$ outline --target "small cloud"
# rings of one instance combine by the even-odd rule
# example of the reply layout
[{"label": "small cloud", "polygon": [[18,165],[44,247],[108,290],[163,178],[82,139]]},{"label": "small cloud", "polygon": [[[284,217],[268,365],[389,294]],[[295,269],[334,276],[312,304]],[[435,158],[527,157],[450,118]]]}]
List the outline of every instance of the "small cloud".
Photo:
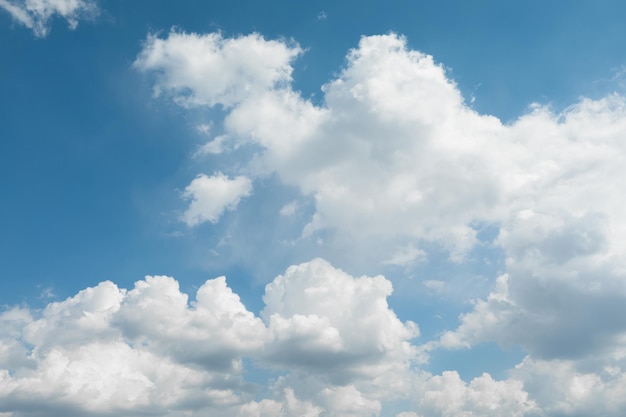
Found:
[{"label": "small cloud", "polygon": [[0,0],[0,8],[4,9],[12,16],[14,20],[32,30],[35,36],[41,38],[47,36],[49,29],[49,20],[56,16],[64,18],[67,22],[70,29],[72,30],[76,28],[79,20],[92,20],[99,12],[96,2],[93,0],[57,0],[53,1],[45,0],[31,0],[27,1],[11,0]]},{"label": "small cloud", "polygon": [[164,237],[171,238],[177,238],[185,236],[183,235],[185,234],[181,231],[175,231],[167,233],[166,234],[165,232]]},{"label": "small cloud", "polygon": [[409,245],[396,251],[393,256],[389,259],[383,262],[383,264],[393,265],[398,266],[408,266],[414,263],[419,262],[423,262],[427,260],[427,256],[426,252],[421,249],[417,248],[416,249],[413,245]]},{"label": "small cloud", "polygon": [[322,20],[326,20],[327,18],[328,17],[326,12],[324,11],[320,11],[317,16],[317,20],[321,21]]},{"label": "small cloud", "polygon": [[440,293],[445,289],[446,285],[447,284],[443,281],[437,280],[426,280],[421,283],[426,287],[436,293]]},{"label": "small cloud", "polygon": [[237,206],[241,198],[248,196],[252,190],[252,185],[251,180],[244,176],[239,176],[232,179],[220,172],[210,177],[204,174],[198,175],[186,188],[182,198],[193,200],[181,218],[190,227],[206,222],[217,223],[219,219],[225,210],[234,210]]},{"label": "small cloud", "polygon": [[50,299],[55,297],[55,295],[52,288],[50,287],[46,287],[42,289],[41,288],[41,292],[39,296],[39,299]]},{"label": "small cloud", "polygon": [[195,158],[209,154],[217,155],[224,152],[224,143],[229,138],[225,135],[221,135],[216,137],[211,141],[201,146],[193,155],[194,159]]},{"label": "small cloud", "polygon": [[210,122],[208,123],[203,123],[196,126],[196,128],[197,132],[205,135],[209,135],[210,132],[212,127],[212,123]]},{"label": "small cloud", "polygon": [[293,200],[282,207],[279,212],[281,216],[293,216],[296,212],[297,211],[299,206],[296,200]]}]

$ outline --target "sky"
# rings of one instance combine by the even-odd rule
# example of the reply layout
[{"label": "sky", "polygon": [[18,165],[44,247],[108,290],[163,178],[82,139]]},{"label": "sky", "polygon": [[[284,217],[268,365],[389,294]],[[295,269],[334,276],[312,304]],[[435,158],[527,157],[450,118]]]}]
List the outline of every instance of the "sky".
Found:
[{"label": "sky", "polygon": [[626,217],[623,192],[626,187],[626,6],[618,1],[328,1],[296,1],[0,0],[0,381],[0,417],[76,416],[395,417],[512,417],[621,416],[626,414]]}]

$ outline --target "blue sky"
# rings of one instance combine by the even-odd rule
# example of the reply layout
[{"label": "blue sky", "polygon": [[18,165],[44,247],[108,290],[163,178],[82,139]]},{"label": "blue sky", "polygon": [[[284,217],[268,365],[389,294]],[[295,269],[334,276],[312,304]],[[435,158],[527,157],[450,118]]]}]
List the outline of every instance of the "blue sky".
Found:
[{"label": "blue sky", "polygon": [[84,415],[374,416],[621,416],[626,410],[626,326],[623,321],[626,292],[623,198],[626,119],[626,35],[620,2],[324,2],[185,2],[65,0],[0,0],[0,189],[0,269],[0,417]]}]

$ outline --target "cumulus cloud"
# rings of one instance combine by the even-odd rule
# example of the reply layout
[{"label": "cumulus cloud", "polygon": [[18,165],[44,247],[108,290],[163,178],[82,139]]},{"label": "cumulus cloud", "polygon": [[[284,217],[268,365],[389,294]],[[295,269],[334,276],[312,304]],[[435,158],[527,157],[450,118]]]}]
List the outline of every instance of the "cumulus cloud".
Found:
[{"label": "cumulus cloud", "polygon": [[623,371],[625,363],[623,353],[619,365],[591,366],[568,360],[534,360],[528,357],[511,372],[513,376],[524,383],[524,387],[544,411],[545,415],[581,417],[591,415],[619,416],[626,412],[626,400],[623,395],[626,385],[626,375]]},{"label": "cumulus cloud", "polygon": [[[418,249],[433,244],[446,249],[451,259],[461,263],[478,242],[477,231],[481,225],[492,225],[499,231],[494,243],[506,259],[505,269],[491,293],[460,318],[459,328],[445,333],[432,347],[469,347],[492,340],[504,346],[518,345],[531,355],[526,363],[571,363],[571,369],[588,364],[579,386],[611,391],[611,383],[602,383],[601,369],[612,369],[620,382],[626,330],[624,323],[626,300],[624,252],[626,248],[626,216],[623,206],[626,112],[626,100],[617,94],[596,100],[584,99],[557,113],[548,106],[533,105],[527,114],[507,124],[468,108],[454,82],[432,57],[410,49],[405,39],[393,34],[363,37],[357,47],[348,53],[344,69],[323,87],[324,101],[318,106],[292,89],[289,76],[243,77],[255,84],[242,92],[240,84],[226,80],[236,93],[229,94],[187,72],[199,67],[185,64],[198,56],[195,49],[186,50],[181,43],[192,46],[208,36],[171,34],[166,39],[150,39],[135,65],[155,75],[155,87],[186,107],[221,104],[227,109],[222,125],[230,140],[240,144],[253,143],[258,150],[248,165],[250,176],[272,174],[314,201],[315,209],[301,236],[305,240],[328,230],[331,243],[351,242],[335,248],[350,251],[357,241],[377,263],[405,265],[425,257]],[[301,354],[340,353],[345,345],[370,356],[369,347],[344,338],[343,323],[329,306],[329,314],[310,314],[306,300],[315,298],[313,289],[296,296],[298,309],[273,301],[274,290],[280,295],[280,285],[268,288],[265,315],[277,354],[264,359],[277,365],[301,367]],[[273,50],[289,51],[272,64],[282,74],[291,74],[291,60],[300,52],[284,41],[267,41],[254,34],[256,41]],[[489,412],[462,398],[458,409],[432,408],[430,412],[476,415]],[[183,56],[159,54],[155,64],[145,65],[156,44],[165,51],[174,44]],[[507,387],[519,391],[517,383],[492,383],[485,378],[466,388],[471,394],[478,386]],[[497,410],[512,402],[529,412],[522,393],[492,404]],[[555,390],[552,399],[541,403],[546,410],[558,410],[566,392]],[[525,382],[542,373],[540,366],[523,365]],[[287,272],[280,280],[297,280],[315,273]],[[621,415],[608,405],[600,410],[607,415]],[[216,52],[223,60],[230,55],[217,47]],[[557,413],[576,415],[580,411],[563,409]],[[448,382],[454,386],[454,374],[447,374]],[[321,372],[331,382],[335,376]],[[366,388],[354,385],[360,393]]]},{"label": "cumulus cloud", "polygon": [[[225,285],[223,278],[208,281],[198,292],[195,303],[187,305],[187,296],[179,292],[175,280],[165,277],[148,277],[143,281],[138,281],[134,289],[127,291],[108,281],[82,291],[64,301],[51,303],[41,312],[18,309],[8,310],[0,315],[0,322],[7,324],[1,338],[3,346],[9,346],[12,359],[3,361],[0,371],[0,412],[16,412],[18,416],[55,415],[177,415],[178,410],[194,410],[213,407],[222,408],[238,404],[249,398],[247,386],[240,379],[241,367],[232,366],[233,360],[239,360],[238,353],[258,346],[258,330],[264,331],[261,322],[243,308],[238,299]],[[241,339],[241,328],[250,325],[247,341]],[[216,355],[223,362],[217,364]]]},{"label": "cumulus cloud", "polygon": [[419,402],[420,411],[427,416],[458,417],[456,416],[471,417],[509,416],[520,417],[526,415],[531,411],[538,410],[534,402],[528,399],[528,395],[524,390],[521,382],[516,380],[496,381],[489,375],[485,374],[472,380],[469,384],[462,381],[458,373],[454,371],[446,371],[439,376],[435,376],[429,379]]},{"label": "cumulus cloud", "polygon": [[[460,260],[476,243],[476,224],[501,224],[541,201],[578,213],[594,201],[600,212],[609,210],[617,216],[619,201],[613,192],[621,183],[618,163],[623,147],[617,138],[624,128],[623,99],[616,95],[598,101],[584,100],[558,115],[540,106],[511,125],[503,125],[497,118],[478,114],[466,105],[458,89],[432,57],[408,48],[405,39],[394,34],[361,38],[359,46],[348,53],[345,69],[323,87],[324,103],[318,107],[290,87],[291,61],[301,50],[283,41],[268,41],[257,35],[222,40],[221,34],[197,35],[172,32],[164,39],[150,37],[134,66],[155,75],[155,89],[167,91],[175,100],[189,106],[221,104],[231,106],[222,123],[230,140],[261,145],[261,150],[249,167],[259,173],[276,173],[286,185],[294,185],[315,201],[315,212],[303,234],[308,236],[326,228],[357,237],[432,241],[447,247],[452,257]],[[238,71],[222,71],[224,65],[232,65],[244,74],[255,70],[264,74],[238,77],[217,83],[211,71],[225,72],[229,78]],[[257,56],[256,48],[266,50],[265,66],[245,67]],[[226,90],[240,91],[242,79],[249,84],[246,94],[224,94]],[[225,44],[245,42],[256,46],[230,50]],[[600,199],[582,198],[589,192]],[[609,183],[601,179],[620,179]]]},{"label": "cumulus cloud", "polygon": [[319,417],[324,410],[321,407],[313,405],[310,401],[302,401],[297,398],[292,388],[286,388],[281,391],[275,393],[275,399],[264,399],[260,401],[252,401],[242,406],[239,411],[238,417],[290,417],[294,416],[309,417]]},{"label": "cumulus cloud", "polygon": [[462,316],[459,328],[444,335],[442,342],[448,346],[469,346],[488,340],[507,345],[521,345],[537,359],[568,358],[572,359],[607,354],[614,349],[622,349],[626,326],[618,318],[625,314],[626,294],[624,257],[626,220],[618,197],[626,179],[620,166],[626,150],[621,139],[626,128],[626,106],[623,97],[611,96],[598,101],[585,100],[557,115],[541,107],[512,125],[509,133],[519,141],[526,141],[515,155],[531,167],[525,177],[520,175],[524,183],[506,218],[502,220],[497,241],[506,255],[506,274],[498,279],[496,286],[488,298],[477,302],[473,311]]},{"label": "cumulus cloud", "polygon": [[245,308],[238,297],[226,284],[225,278],[221,277],[208,281],[198,289],[196,300],[189,307],[187,295],[180,292],[178,284],[172,277],[149,277],[136,283],[135,288],[127,294],[123,304],[116,316],[116,322],[126,338],[136,344],[146,344],[164,356],[170,356],[183,363],[195,363],[207,369],[232,370],[240,368],[239,358],[244,354],[249,354],[265,345],[265,329],[261,321]]},{"label": "cumulus cloud", "polygon": [[232,106],[252,96],[290,81],[292,69],[290,61],[303,51],[294,43],[290,45],[282,41],[268,41],[258,34],[254,34],[232,38],[223,38],[220,33],[204,34],[188,34],[172,31],[165,40],[152,35],[148,37],[140,54],[134,64],[138,70],[155,73],[155,94],[169,94],[180,104],[187,106],[213,106],[219,104],[226,107]]},{"label": "cumulus cloud", "polygon": [[0,0],[0,7],[7,11],[18,22],[32,30],[36,37],[45,37],[49,31],[49,22],[53,17],[57,16],[66,20],[71,30],[76,28],[79,20],[93,18],[98,12],[97,2],[94,0]]},{"label": "cumulus cloud", "polygon": [[[566,360],[535,360],[529,357],[510,372],[510,378],[496,382],[488,373],[465,383],[454,370],[436,376],[415,368],[416,347],[409,342],[418,334],[416,324],[400,321],[385,301],[392,291],[391,282],[381,276],[355,278],[320,259],[292,266],[267,285],[261,318],[248,311],[222,277],[206,281],[191,302],[172,277],[149,276],[127,291],[108,281],[86,289],[63,301],[50,303],[41,311],[15,307],[0,314],[0,412],[12,417],[57,416],[157,415],[174,417],[207,415],[252,417],[275,416],[294,417],[298,416],[327,417],[385,415],[388,405],[400,400],[413,404],[402,416],[434,417],[439,416],[582,416],[599,410],[608,416],[621,416],[626,406],[623,397],[626,349],[612,353],[613,365],[607,366],[603,358],[590,358],[586,362]],[[245,358],[282,375],[268,383],[268,391],[246,381]]]},{"label": "cumulus cloud", "polygon": [[212,176],[208,176],[203,174],[198,175],[186,188],[183,194],[183,198],[192,200],[189,207],[183,214],[181,218],[188,226],[195,226],[204,222],[208,221],[216,224],[225,210],[232,210],[236,208],[242,198],[250,195],[252,188],[252,184],[251,180],[244,176],[237,176],[232,179],[220,172]]},{"label": "cumulus cloud", "polygon": [[[323,107],[316,106],[291,89],[287,75],[291,73],[290,61],[299,51],[284,43],[264,40],[256,35],[250,35],[273,51],[267,54],[284,57],[279,61],[265,60],[274,64],[271,74],[284,74],[282,84],[269,81],[278,77],[241,77],[250,80],[249,94],[237,95],[237,99],[223,98],[209,77],[191,76],[188,71],[200,71],[204,66],[188,63],[205,54],[209,63],[217,53],[221,60],[230,59],[230,54],[214,47],[198,50],[197,45],[220,35],[184,35],[172,33],[165,39],[151,38],[139,56],[136,66],[155,75],[155,89],[167,91],[175,100],[186,106],[222,104],[233,106],[222,123],[231,140],[260,145],[262,150],[251,166],[259,174],[276,173],[285,184],[298,186],[304,195],[314,198],[316,211],[302,235],[310,236],[323,229],[330,229],[358,238],[433,240],[442,243],[459,259],[475,243],[475,232],[471,225],[476,220],[493,220],[502,196],[499,178],[492,175],[496,162],[483,155],[483,150],[504,128],[496,118],[478,115],[463,105],[463,100],[455,84],[447,79],[444,69],[429,56],[407,49],[405,40],[395,35],[363,37],[358,48],[349,53],[346,67],[337,78],[324,86],[325,101]],[[171,56],[157,51],[178,50]],[[253,58],[239,59],[243,62],[256,62]],[[240,37],[229,41],[239,42],[244,38]],[[148,58],[155,54],[159,59]]]},{"label": "cumulus cloud", "polygon": [[267,285],[264,297],[265,307],[261,314],[267,322],[273,341],[263,354],[264,360],[278,367],[301,370],[308,376],[315,375],[325,382],[341,384],[362,379],[365,384],[385,380],[391,385],[385,388],[390,390],[402,384],[402,375],[415,353],[415,348],[408,342],[419,334],[417,325],[411,322],[401,322],[389,307],[386,300],[392,290],[391,282],[381,276],[354,278],[323,260],[317,259],[310,262],[289,268],[284,275],[280,275]]},{"label": "cumulus cloud", "polygon": [[[418,334],[416,324],[400,321],[386,303],[392,284],[382,276],[354,278],[319,258],[310,262],[293,266],[268,284],[264,298],[263,320],[247,310],[222,277],[209,280],[198,289],[194,300],[190,301],[173,278],[164,276],[149,276],[137,282],[132,290],[122,289],[108,281],[86,289],[63,301],[50,303],[41,311],[13,307],[0,315],[0,412],[16,412],[18,416],[53,415],[202,415],[210,410],[211,415],[267,416],[370,415],[381,410],[383,400],[397,396],[401,386],[406,396],[414,348],[408,342]],[[273,385],[273,394],[267,398],[253,399],[259,388],[245,380],[244,358],[284,374]]]}]

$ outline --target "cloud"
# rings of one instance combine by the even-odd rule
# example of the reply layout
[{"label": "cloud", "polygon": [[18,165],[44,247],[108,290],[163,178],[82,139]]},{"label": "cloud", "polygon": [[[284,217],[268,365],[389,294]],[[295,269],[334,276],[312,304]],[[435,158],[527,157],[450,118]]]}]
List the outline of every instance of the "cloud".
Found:
[{"label": "cloud", "polygon": [[468,384],[462,381],[458,373],[454,371],[447,371],[438,376],[434,376],[428,380],[419,400],[419,410],[425,416],[454,417],[458,416],[469,417],[491,417],[504,416],[521,417],[533,411],[539,410],[524,390],[520,381],[513,380],[495,381],[487,373],[475,378]]},{"label": "cloud", "polygon": [[236,208],[242,198],[250,195],[252,188],[252,183],[246,176],[239,176],[231,178],[219,172],[210,177],[203,174],[198,175],[185,189],[183,194],[183,198],[192,200],[189,206],[180,219],[190,226],[195,226],[207,221],[216,224],[225,210],[232,210]]},{"label": "cloud", "polygon": [[[386,415],[389,404],[410,403],[409,410],[400,415],[428,417],[443,416],[584,416],[594,411],[610,417],[623,415],[626,405],[621,394],[625,386],[626,349],[613,352],[610,367],[604,357],[587,358],[587,362],[555,359],[538,361],[528,357],[511,371],[508,379],[497,381],[486,373],[465,383],[455,370],[433,375],[415,368],[416,347],[409,342],[418,334],[415,324],[400,321],[386,303],[392,284],[382,276],[354,278],[319,258],[303,264],[292,266],[266,286],[262,319],[247,310],[222,276],[205,282],[191,302],[172,277],[150,276],[136,282],[133,289],[125,290],[108,281],[83,290],[64,301],[50,303],[41,311],[15,307],[0,314],[0,412],[12,417],[61,416],[155,415],[172,417],[201,415],[259,417],[274,415],[289,417],[304,416],[327,417]],[[268,378],[266,390],[246,380],[247,360],[280,376]]]},{"label": "cloud", "polygon": [[[395,35],[363,37],[358,48],[349,53],[346,67],[337,78],[324,86],[324,106],[316,106],[291,89],[291,60],[300,52],[286,43],[264,40],[257,35],[249,35],[272,56],[281,56],[281,60],[265,59],[274,66],[267,72],[283,76],[239,77],[248,81],[248,93],[231,95],[222,92],[223,86],[233,84],[232,90],[238,92],[243,89],[231,79],[214,86],[213,77],[200,75],[204,65],[203,53],[207,55],[206,62],[235,60],[225,48],[197,48],[202,43],[215,44],[220,35],[184,35],[173,32],[165,39],[150,38],[134,65],[155,75],[155,89],[164,90],[183,106],[222,105],[231,106],[223,122],[224,130],[231,140],[260,146],[261,150],[249,168],[259,176],[275,172],[286,185],[293,185],[315,201],[315,212],[302,235],[306,237],[326,229],[363,241],[405,240],[399,246],[406,246],[406,240],[428,240],[442,243],[459,259],[476,243],[473,221],[494,221],[502,197],[501,178],[491,175],[498,163],[482,153],[504,129],[496,118],[479,115],[463,105],[463,100],[454,83],[447,79],[443,68],[429,56],[407,49],[405,40]],[[240,49],[236,62],[256,62],[253,54]],[[242,42],[242,36],[227,42]],[[177,50],[171,56],[161,51]]]},{"label": "cloud", "polygon": [[419,334],[417,325],[411,322],[402,323],[388,306],[386,300],[392,290],[391,282],[381,276],[353,278],[320,258],[310,262],[290,267],[285,274],[275,278],[266,288],[264,297],[265,307],[261,313],[274,339],[263,355],[266,361],[279,367],[302,370],[309,375],[314,374],[325,380],[341,384],[356,379],[394,378],[398,381],[403,368],[409,363],[415,352],[409,341]]},{"label": "cloud", "polygon": [[[457,336],[470,344],[494,339],[504,344],[520,344],[531,353],[549,356],[588,354],[620,337],[624,329],[610,311],[622,311],[624,293],[621,255],[626,247],[626,221],[620,196],[626,184],[623,162],[626,148],[622,139],[626,126],[625,99],[615,94],[599,100],[584,99],[556,114],[547,106],[533,105],[529,113],[506,126],[494,117],[481,115],[466,106],[458,89],[432,57],[409,49],[404,38],[392,35],[362,37],[358,47],[348,53],[345,68],[324,87],[324,104],[317,107],[286,85],[257,84],[261,93],[247,96],[227,113],[223,123],[231,139],[258,144],[262,149],[250,163],[252,171],[276,173],[286,185],[294,185],[315,201],[315,212],[302,234],[306,238],[326,229],[347,237],[341,241],[371,242],[368,256],[384,256],[379,262],[405,263],[420,255],[412,242],[428,241],[448,249],[451,259],[459,261],[476,245],[477,224],[492,224],[500,229],[496,243],[507,259],[507,295],[495,290],[492,301],[477,302],[476,311],[461,320],[475,325],[463,324]],[[586,343],[570,343],[581,326],[591,336]],[[160,42],[177,44],[178,34]],[[388,247],[407,248],[394,254]],[[189,84],[192,93],[201,87]],[[515,332],[521,324],[527,331]]]},{"label": "cloud", "polygon": [[[222,104],[230,106],[222,123],[230,141],[260,145],[260,150],[248,165],[255,175],[277,174],[284,184],[298,187],[303,195],[313,198],[316,210],[302,234],[307,237],[325,229],[355,239],[407,247],[407,242],[433,241],[447,249],[452,259],[461,260],[477,244],[477,228],[485,223],[505,227],[508,221],[524,210],[536,208],[536,203],[562,207],[574,216],[582,210],[610,213],[611,222],[621,220],[614,191],[621,182],[619,162],[624,149],[618,138],[624,127],[624,99],[615,95],[596,101],[585,99],[559,114],[553,114],[548,107],[534,106],[531,112],[508,126],[495,117],[478,114],[466,105],[456,85],[431,56],[409,49],[404,38],[394,34],[363,37],[358,47],[348,52],[346,65],[336,78],[323,86],[324,104],[318,107],[291,88],[291,61],[301,50],[283,41],[268,41],[257,35],[224,39],[218,34],[200,35],[171,32],[166,39],[150,38],[134,65],[155,75],[155,86],[186,106]],[[255,62],[256,48],[268,51],[270,65],[254,69],[266,75],[237,77],[217,84],[207,74],[225,69],[223,62],[238,62],[244,75],[251,71],[244,63]],[[236,52],[223,45],[245,41],[256,45],[250,50],[241,47]],[[221,91],[240,91],[244,79],[249,93],[232,96]],[[378,250],[388,261],[394,256],[388,250]],[[589,192],[598,199],[584,199]],[[228,78],[236,71],[226,71]]]},{"label": "cloud", "polygon": [[[255,153],[246,166],[251,177],[273,175],[314,202],[314,212],[301,234],[302,241],[322,235],[335,252],[363,251],[362,262],[403,264],[417,259],[417,248],[442,247],[454,262],[464,262],[478,244],[477,232],[486,225],[499,230],[493,244],[507,260],[489,295],[475,301],[471,310],[461,316],[459,326],[428,347],[467,348],[492,340],[504,346],[520,346],[530,355],[525,364],[567,363],[564,381],[574,380],[580,389],[604,390],[599,399],[613,390],[601,370],[614,369],[620,382],[626,331],[624,320],[626,301],[625,277],[626,223],[622,194],[626,186],[625,157],[626,99],[614,94],[597,100],[583,99],[560,111],[536,104],[518,119],[506,124],[491,116],[479,114],[465,104],[459,89],[433,57],[410,49],[405,39],[395,34],[363,37],[356,48],[348,52],[345,67],[323,87],[323,104],[315,104],[293,89],[288,75],[277,82],[246,76],[253,84],[244,95],[236,81],[232,97],[206,81],[186,75],[195,67],[177,68],[198,56],[184,49],[204,36],[173,34],[159,41],[165,50],[174,44],[184,56],[142,69],[155,74],[155,86],[186,107],[221,104],[227,108],[221,126],[232,143],[250,144]],[[278,366],[306,369],[302,355],[341,355],[345,345],[367,357],[377,351],[344,336],[350,332],[333,304],[325,315],[307,312],[307,300],[316,299],[314,290],[295,292],[291,306],[268,298],[264,316],[274,342],[265,360]],[[490,413],[472,402],[479,386],[518,391],[513,397],[499,397],[492,409],[508,408],[508,398],[527,412],[517,380],[530,381],[542,373],[542,366],[520,365],[520,378],[497,383],[484,378],[459,390],[469,396],[456,404],[434,402],[429,412],[475,415]],[[287,272],[266,295],[281,294],[280,281],[308,282],[323,265],[314,263],[299,271]],[[289,51],[277,65],[282,74],[291,74],[291,61],[298,53],[286,42],[256,38],[264,47]],[[566,410],[558,405],[567,400],[567,392],[553,389],[554,395],[537,406],[572,416],[588,408]],[[315,378],[338,382],[323,362]],[[610,402],[595,411],[609,415],[621,415]],[[346,375],[353,375],[349,361],[338,361]],[[356,379],[350,382],[360,394],[367,391]],[[440,376],[455,387],[455,374]],[[324,283],[330,287],[351,281],[337,277],[338,283]],[[395,346],[402,346],[403,339],[394,333]],[[355,357],[359,372],[369,373]],[[588,376],[579,380],[570,375],[578,372]],[[152,50],[149,42],[138,60]],[[373,294],[384,294],[384,283]],[[228,55],[217,49],[221,60]],[[375,325],[372,337],[380,336]]]},{"label": "cloud", "polygon": [[422,262],[427,260],[427,255],[425,251],[421,249],[417,248],[411,245],[406,246],[408,247],[401,248],[389,259],[382,263],[391,265],[400,266],[407,266],[417,262]]},{"label": "cloud", "polygon": [[58,16],[66,20],[70,29],[76,29],[79,20],[88,19],[93,19],[98,13],[97,1],[93,0],[0,0],[0,7],[6,10],[17,21],[33,31],[36,37],[45,37],[49,31],[49,22],[53,17]]},{"label": "cloud", "polygon": [[597,101],[583,100],[558,115],[540,107],[511,126],[511,135],[526,144],[517,151],[517,157],[529,166],[528,174],[518,176],[524,183],[506,218],[502,220],[496,242],[506,254],[506,274],[499,278],[496,287],[486,299],[477,302],[472,312],[463,315],[458,330],[445,334],[442,343],[448,346],[469,346],[486,341],[495,341],[505,345],[520,345],[536,359],[582,359],[588,356],[604,355],[615,349],[621,349],[626,327],[618,318],[626,313],[625,265],[624,260],[626,220],[619,195],[626,182],[622,161],[626,152],[622,139],[626,126],[626,106],[623,97],[610,96]]},{"label": "cloud", "polygon": [[[145,281],[138,281],[134,289],[129,292],[108,281],[86,289],[62,302],[51,303],[41,312],[13,309],[0,314],[0,322],[8,324],[0,338],[0,346],[8,346],[10,355],[0,369],[0,412],[16,412],[15,416],[61,415],[177,415],[176,410],[217,407],[222,408],[239,403],[249,397],[248,390],[239,377],[240,369],[233,369],[229,362],[241,351],[243,342],[237,338],[242,321],[249,321],[252,327],[249,337],[254,337],[255,319],[237,304],[238,300],[225,286],[223,279],[208,281],[198,292],[195,308],[179,302],[187,299],[170,277],[147,277]],[[211,357],[211,349],[197,347],[206,343],[207,330],[212,338],[220,335],[219,325],[234,330],[216,346],[225,365],[217,366],[212,362],[199,360]],[[206,299],[209,291],[216,300]],[[257,327],[263,329],[260,320],[256,319]],[[206,356],[197,356],[199,350]]]},{"label": "cloud", "polygon": [[125,338],[136,344],[147,344],[160,354],[174,358],[179,362],[187,364],[197,364],[206,369],[225,370],[235,370],[241,367],[240,359],[243,354],[250,354],[264,345],[266,336],[265,328],[260,320],[245,308],[238,297],[226,284],[225,278],[221,277],[208,281],[198,289],[195,302],[188,306],[188,297],[179,290],[178,283],[170,277],[156,276],[137,282],[134,289],[128,293],[115,319],[116,324],[122,331]]},{"label": "cloud", "polygon": [[[15,412],[16,416],[57,415],[206,415],[264,416],[281,410],[284,416],[317,415],[365,415],[381,409],[381,399],[393,397],[403,380],[409,380],[409,365],[414,352],[408,341],[417,335],[417,327],[411,322],[401,322],[387,306],[386,299],[391,293],[391,283],[382,276],[353,278],[319,258],[310,262],[293,266],[268,284],[264,298],[263,320],[247,310],[222,277],[209,280],[199,288],[193,301],[180,291],[177,281],[167,276],[148,276],[126,291],[107,281],[86,289],[63,301],[50,303],[41,311],[15,307],[0,314],[0,412]],[[273,396],[254,400],[259,388],[245,380],[245,357],[269,369],[280,369],[283,374],[273,385]]]},{"label": "cloud", "polygon": [[590,369],[589,364],[583,365],[569,360],[554,360],[546,361],[527,358],[510,372],[519,380],[523,382],[525,388],[528,392],[542,408],[546,415],[580,417],[598,414],[613,416],[623,415],[626,410],[626,402],[623,393],[626,388],[626,376],[623,371],[625,363],[623,353],[619,365],[594,367]]},{"label": "cloud", "polygon": [[266,41],[260,34],[254,34],[232,38],[223,38],[219,32],[204,35],[180,33],[172,30],[165,41],[153,35],[149,36],[134,64],[139,71],[155,73],[155,95],[168,94],[178,103],[185,106],[214,106],[219,104],[225,107],[230,107],[254,95],[289,82],[291,78],[291,60],[302,52],[297,44],[290,45],[282,41]]},{"label": "cloud", "polygon": [[239,412],[238,417],[307,417],[319,417],[324,410],[321,407],[313,405],[310,401],[302,401],[297,398],[292,388],[286,388],[275,393],[275,399],[264,399],[258,402],[252,401],[242,406]]},{"label": "cloud", "polygon": [[[475,233],[470,225],[475,219],[491,220],[500,195],[498,180],[490,174],[490,162],[478,152],[502,127],[497,119],[478,115],[463,106],[462,97],[452,82],[448,81],[442,67],[434,63],[432,57],[406,49],[405,40],[394,35],[363,37],[359,47],[348,54],[348,63],[338,78],[323,86],[325,101],[323,107],[316,107],[293,92],[278,90],[251,99],[233,109],[224,122],[229,133],[243,141],[251,140],[265,148],[261,156],[266,170],[276,172],[286,184],[299,186],[302,193],[314,199],[316,212],[304,231],[306,237],[326,228],[356,239],[378,240],[391,239],[433,240],[448,246],[452,252],[461,254],[475,243]],[[460,145],[457,141],[459,136],[466,138]]]}]

